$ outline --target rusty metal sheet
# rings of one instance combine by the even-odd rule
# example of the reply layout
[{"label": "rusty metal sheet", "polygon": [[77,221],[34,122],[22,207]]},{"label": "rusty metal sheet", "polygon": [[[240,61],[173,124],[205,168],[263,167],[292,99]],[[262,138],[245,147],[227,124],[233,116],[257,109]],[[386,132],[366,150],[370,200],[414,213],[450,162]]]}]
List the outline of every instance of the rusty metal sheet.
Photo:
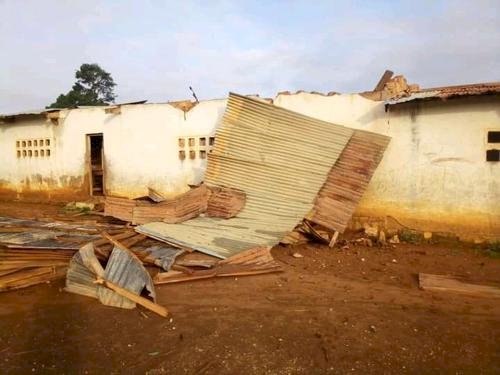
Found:
[{"label": "rusty metal sheet", "polygon": [[139,295],[145,287],[149,293],[149,296],[156,300],[155,292],[153,282],[149,274],[142,264],[142,262],[135,258],[128,252],[114,246],[114,248],[104,270],[94,253],[94,247],[92,243],[89,243],[84,246],[73,256],[67,274],[65,291],[97,298],[105,305],[131,309],[135,307],[136,303],[118,294],[104,286],[93,283],[98,277],[109,281],[133,293]]},{"label": "rusty metal sheet", "polygon": [[94,282],[96,278],[95,274],[88,269],[84,264],[81,254],[78,251],[73,257],[70,262],[66,277],[66,283],[65,290],[69,292],[86,296],[98,299],[97,290],[97,286]]},{"label": "rusty metal sheet", "polygon": [[340,156],[328,174],[328,178],[318,194],[313,209],[306,218],[329,229],[343,233],[366,189],[374,172],[379,164],[390,141],[390,137],[374,133],[359,130],[355,130],[353,135]]},{"label": "rusty metal sheet", "polygon": [[407,102],[426,100],[445,99],[456,97],[482,95],[500,94],[500,82],[492,82],[490,83],[484,83],[464,85],[450,86],[433,88],[423,89],[419,91],[403,95],[386,101],[385,105],[394,105]]},{"label": "rusty metal sheet", "polygon": [[14,232],[0,233],[0,243],[16,245],[23,245],[35,242],[44,241],[51,239],[55,239],[62,232],[52,231],[32,231],[28,232]]},{"label": "rusty metal sheet", "polygon": [[184,253],[184,250],[179,249],[171,247],[161,246],[155,245],[145,249],[144,252],[148,254],[146,259],[150,259],[154,261],[154,264],[166,271],[170,270],[171,266],[173,265],[175,261],[178,256]]},{"label": "rusty metal sheet", "polygon": [[[105,269],[103,278],[135,294],[139,295],[144,288],[148,289],[149,296],[156,300],[155,292],[152,279],[140,261],[134,258],[127,252],[116,247],[114,247]],[[131,309],[136,307],[136,303],[118,294],[104,286],[99,285],[97,289],[97,294],[100,301],[105,305]]]},{"label": "rusty metal sheet", "polygon": [[231,93],[223,119],[217,131],[215,145],[208,159],[205,181],[208,185],[229,187],[244,191],[248,195],[245,206],[234,219],[223,219],[200,217],[178,224],[150,223],[137,227],[137,231],[152,237],[195,249],[220,258],[224,258],[259,245],[276,245],[312,209],[316,195],[324,183],[331,168],[353,134],[352,129],[315,119],[268,103],[264,101]]}]

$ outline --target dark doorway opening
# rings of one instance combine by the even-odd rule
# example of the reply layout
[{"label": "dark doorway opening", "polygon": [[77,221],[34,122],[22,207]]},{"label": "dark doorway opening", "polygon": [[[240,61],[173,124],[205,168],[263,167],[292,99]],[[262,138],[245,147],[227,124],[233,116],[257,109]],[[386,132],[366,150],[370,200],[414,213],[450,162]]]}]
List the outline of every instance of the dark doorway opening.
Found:
[{"label": "dark doorway opening", "polygon": [[89,159],[90,181],[90,191],[91,195],[104,195],[104,169],[103,134],[92,134],[87,136],[88,151]]}]

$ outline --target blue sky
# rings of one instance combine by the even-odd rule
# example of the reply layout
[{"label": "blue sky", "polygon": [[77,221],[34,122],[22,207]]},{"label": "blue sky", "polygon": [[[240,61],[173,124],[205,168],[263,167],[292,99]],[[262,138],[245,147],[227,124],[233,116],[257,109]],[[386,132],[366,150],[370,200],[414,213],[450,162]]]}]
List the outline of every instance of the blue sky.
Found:
[{"label": "blue sky", "polygon": [[190,98],[188,86],[193,86],[200,99],[225,97],[229,91],[273,97],[278,91],[295,90],[357,92],[372,89],[386,68],[406,76],[410,82],[426,87],[500,80],[500,0],[410,1],[185,1],[104,1],[92,0],[56,1],[0,0],[0,48],[0,113],[43,107],[71,88],[75,70],[84,62],[95,62],[111,73],[117,84],[118,102],[146,99],[155,102]]}]

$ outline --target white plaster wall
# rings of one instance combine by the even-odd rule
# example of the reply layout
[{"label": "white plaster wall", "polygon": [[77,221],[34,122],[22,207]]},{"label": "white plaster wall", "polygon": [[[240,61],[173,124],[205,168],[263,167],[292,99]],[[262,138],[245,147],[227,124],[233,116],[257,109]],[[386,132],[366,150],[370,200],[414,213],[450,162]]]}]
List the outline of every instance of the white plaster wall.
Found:
[{"label": "white plaster wall", "polygon": [[[179,160],[178,137],[208,137],[214,134],[216,126],[225,109],[226,99],[201,102],[186,113],[167,103],[160,104],[122,105],[120,114],[106,114],[104,108],[85,108],[62,111],[59,125],[55,125],[41,116],[34,119],[19,119],[14,123],[0,124],[0,188],[13,190],[19,193],[28,191],[44,191],[50,199],[57,189],[67,189],[69,184],[85,184],[84,178],[87,171],[86,158],[86,134],[102,133],[104,138],[105,180],[105,187],[107,194],[133,198],[147,194],[147,187],[152,187],[168,196],[176,195],[188,190],[188,184],[196,184],[201,182],[207,161],[199,158],[199,146],[196,147],[197,154],[195,160],[189,159],[189,147],[186,146],[187,157],[184,161]],[[31,139],[33,138],[50,138],[52,143],[50,158],[17,158],[15,144],[16,139]],[[88,186],[83,186],[83,190],[89,191]]]},{"label": "white plaster wall", "polygon": [[435,101],[412,105],[396,106],[386,113],[383,103],[370,100],[356,94],[326,96],[307,93],[278,95],[275,104],[316,118],[355,128],[377,132],[393,138],[357,210],[358,215],[383,217],[392,216],[405,225],[416,229],[459,233],[467,238],[477,236],[500,236],[500,164],[485,161],[487,130],[500,129],[500,113],[498,97],[457,99],[446,102]]},{"label": "white plaster wall", "polygon": [[188,190],[188,184],[197,184],[203,180],[203,174],[206,167],[206,159],[201,160],[197,151],[196,160],[189,159],[189,148],[186,143],[186,160],[180,161],[179,156],[178,138],[192,136],[198,141],[198,137],[207,137],[214,134],[217,125],[225,109],[226,99],[201,102],[186,113],[168,104],[153,104],[122,106],[121,114],[111,115],[104,127],[104,149],[107,174],[106,179],[106,189],[109,195],[132,197],[139,197],[147,194],[147,187],[151,187],[167,196],[173,196]]},{"label": "white plaster wall", "polygon": [[[65,126],[63,120],[60,125],[55,125],[50,121],[41,116],[37,117],[23,118],[16,119],[16,123],[8,123],[0,125],[0,157],[2,161],[0,165],[0,181],[3,189],[11,189],[18,192],[28,191],[32,192],[53,190],[62,188],[75,181],[70,179],[82,176],[83,159],[85,151],[85,143],[81,144],[79,136],[83,130],[73,126]],[[16,152],[16,140],[32,140],[34,139],[50,139],[50,156],[18,158]],[[72,116],[75,114],[65,111],[60,114]]]}]

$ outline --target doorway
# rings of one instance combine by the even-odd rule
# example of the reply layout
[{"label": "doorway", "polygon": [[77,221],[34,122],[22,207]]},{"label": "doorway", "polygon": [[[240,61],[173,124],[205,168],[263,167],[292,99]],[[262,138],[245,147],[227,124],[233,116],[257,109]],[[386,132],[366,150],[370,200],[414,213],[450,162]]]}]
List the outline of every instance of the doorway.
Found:
[{"label": "doorway", "polygon": [[87,155],[89,156],[88,161],[90,173],[90,195],[95,196],[104,195],[104,162],[103,141],[103,137],[102,133],[98,134],[91,134],[87,135]]}]

